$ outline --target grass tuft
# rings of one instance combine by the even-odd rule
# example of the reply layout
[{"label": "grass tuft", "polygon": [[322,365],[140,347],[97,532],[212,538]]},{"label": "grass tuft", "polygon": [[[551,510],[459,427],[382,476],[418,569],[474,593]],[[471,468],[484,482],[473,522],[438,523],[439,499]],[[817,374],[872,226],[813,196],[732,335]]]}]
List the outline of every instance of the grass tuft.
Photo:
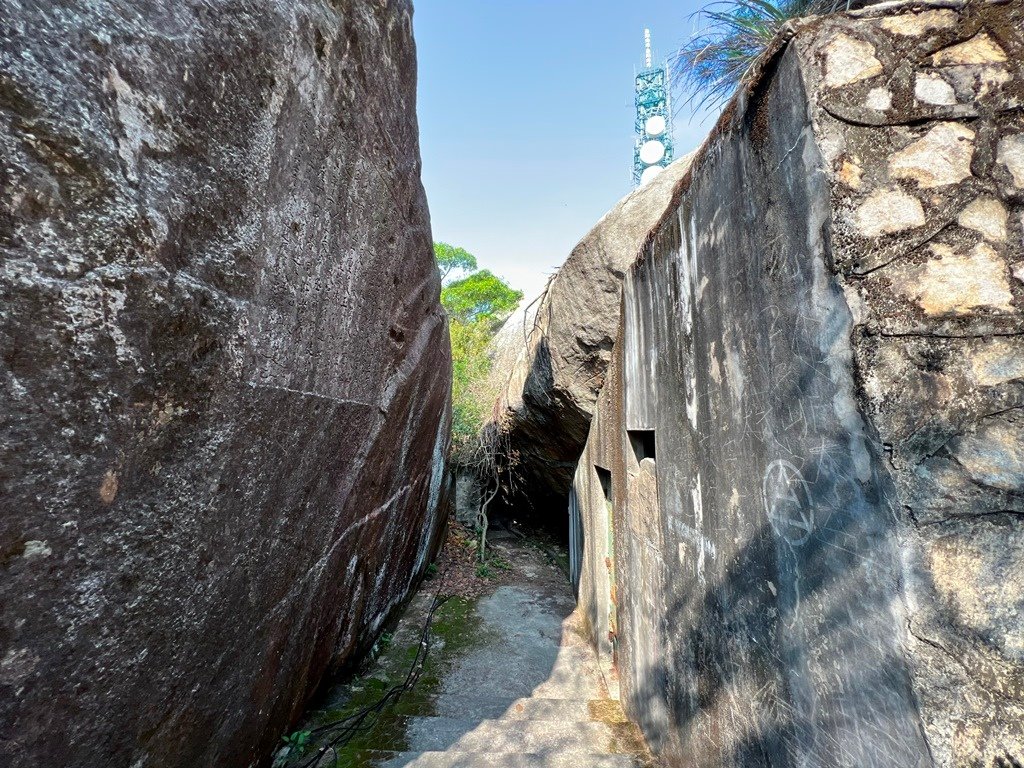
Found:
[{"label": "grass tuft", "polygon": [[831,13],[862,5],[864,0],[723,0],[711,3],[695,13],[700,30],[671,58],[671,69],[674,82],[688,95],[686,101],[696,111],[706,107],[719,106],[729,98],[740,84],[748,80],[769,43],[788,21],[798,18]]}]

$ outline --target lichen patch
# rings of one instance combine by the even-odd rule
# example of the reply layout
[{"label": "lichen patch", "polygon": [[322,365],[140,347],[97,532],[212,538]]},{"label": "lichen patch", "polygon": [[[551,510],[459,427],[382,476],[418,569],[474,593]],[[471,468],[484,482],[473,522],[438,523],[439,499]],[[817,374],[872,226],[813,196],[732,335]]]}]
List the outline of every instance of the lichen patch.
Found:
[{"label": "lichen patch", "polygon": [[108,470],[105,474],[99,489],[99,495],[104,504],[111,504],[116,497],[118,491],[119,481],[117,473],[113,470]]},{"label": "lichen patch", "polygon": [[33,673],[41,660],[38,654],[28,648],[10,648],[0,661],[0,684],[11,686],[18,686]]},{"label": "lichen patch", "polygon": [[23,558],[28,559],[46,558],[52,555],[52,550],[47,541],[35,540],[30,540],[25,542],[24,549],[22,554]]}]

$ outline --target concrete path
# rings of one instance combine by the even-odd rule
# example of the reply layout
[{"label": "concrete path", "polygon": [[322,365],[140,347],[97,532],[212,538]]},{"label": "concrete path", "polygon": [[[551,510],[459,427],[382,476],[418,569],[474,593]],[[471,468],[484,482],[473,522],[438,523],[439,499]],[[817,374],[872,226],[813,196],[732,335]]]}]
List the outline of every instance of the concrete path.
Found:
[{"label": "concrete path", "polygon": [[384,652],[364,676],[331,692],[324,707],[301,728],[315,731],[301,759],[286,762],[290,766],[336,767],[417,768],[631,768],[649,764],[639,731],[624,719],[610,671],[603,671],[586,637],[566,578],[539,549],[511,538],[495,542],[499,565],[496,589],[475,600],[453,598],[436,613],[431,634],[432,649],[419,683],[369,729],[333,753],[317,754],[331,738],[330,724],[376,700],[391,685],[404,678],[419,642],[424,620],[437,585],[428,581],[411,603]]}]

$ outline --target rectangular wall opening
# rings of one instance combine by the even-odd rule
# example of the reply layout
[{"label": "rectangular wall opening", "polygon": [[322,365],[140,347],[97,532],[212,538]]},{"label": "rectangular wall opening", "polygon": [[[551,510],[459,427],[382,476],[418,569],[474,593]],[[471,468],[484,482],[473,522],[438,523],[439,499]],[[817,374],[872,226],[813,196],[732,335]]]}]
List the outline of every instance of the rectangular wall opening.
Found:
[{"label": "rectangular wall opening", "polygon": [[649,458],[656,461],[656,451],[655,430],[627,430],[628,437],[638,463],[644,459]]},{"label": "rectangular wall opening", "polygon": [[607,504],[611,505],[612,501],[611,476],[611,472],[605,468],[595,465],[595,470],[599,479],[605,498]]}]

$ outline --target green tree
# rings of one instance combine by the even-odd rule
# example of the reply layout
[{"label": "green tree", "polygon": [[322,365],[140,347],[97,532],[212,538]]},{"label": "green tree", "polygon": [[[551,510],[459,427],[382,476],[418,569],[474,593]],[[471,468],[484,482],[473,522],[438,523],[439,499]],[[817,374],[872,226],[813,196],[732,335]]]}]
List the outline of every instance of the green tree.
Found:
[{"label": "green tree", "polygon": [[490,412],[497,393],[488,391],[486,386],[491,364],[488,354],[488,345],[501,324],[517,306],[524,295],[487,270],[476,270],[476,259],[463,249],[439,243],[435,245],[435,257],[443,276],[454,270],[474,271],[444,286],[441,293],[441,302],[449,317],[453,364],[452,403],[453,411],[453,454],[457,461],[476,439]]},{"label": "green tree", "polygon": [[454,271],[469,272],[477,269],[477,262],[475,257],[464,249],[440,241],[433,244],[435,258],[443,281]]},{"label": "green tree", "polygon": [[473,323],[479,321],[493,325],[500,323],[514,310],[523,296],[522,292],[512,289],[503,280],[484,269],[452,282],[443,288],[441,294],[441,302],[451,319],[464,323]]}]

